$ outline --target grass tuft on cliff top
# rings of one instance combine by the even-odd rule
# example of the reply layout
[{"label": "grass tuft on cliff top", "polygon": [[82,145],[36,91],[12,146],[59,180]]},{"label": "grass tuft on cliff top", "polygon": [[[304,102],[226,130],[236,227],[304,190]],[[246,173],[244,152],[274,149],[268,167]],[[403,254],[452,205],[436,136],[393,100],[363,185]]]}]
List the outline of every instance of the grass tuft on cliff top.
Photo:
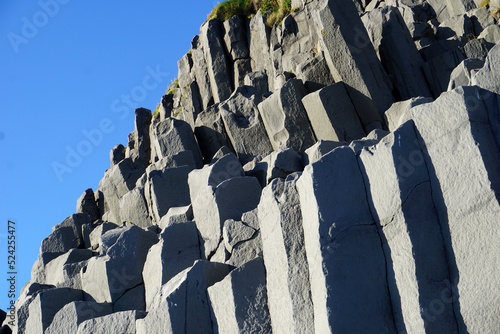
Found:
[{"label": "grass tuft on cliff top", "polygon": [[212,11],[209,15],[208,19],[216,18],[222,21],[224,21],[235,15],[246,17],[253,15],[260,9],[263,13],[271,10],[271,12],[267,19],[267,25],[270,26],[281,23],[284,17],[288,15],[291,11],[291,0],[226,0],[226,1],[219,3]]}]

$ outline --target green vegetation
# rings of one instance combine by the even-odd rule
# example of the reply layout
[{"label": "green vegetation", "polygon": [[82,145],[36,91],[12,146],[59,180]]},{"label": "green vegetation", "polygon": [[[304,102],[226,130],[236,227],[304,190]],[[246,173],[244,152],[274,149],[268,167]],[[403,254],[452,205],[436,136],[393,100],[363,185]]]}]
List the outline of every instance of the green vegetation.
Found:
[{"label": "green vegetation", "polygon": [[172,94],[174,94],[174,92],[179,86],[178,78],[177,78],[173,81],[171,81],[167,89],[166,93],[167,95]]},{"label": "green vegetation", "polygon": [[266,23],[268,26],[272,26],[276,24],[280,24],[285,16],[292,12],[291,5],[291,0],[226,0],[226,1],[219,3],[212,11],[209,15],[208,19],[218,18],[219,20],[224,21],[235,15],[238,15],[244,17],[251,17],[260,9],[263,13],[266,12],[271,11],[267,19]]},{"label": "green vegetation", "polygon": [[159,116],[159,112],[160,104],[158,104],[152,116],[157,119]]},{"label": "green vegetation", "polygon": [[483,0],[481,4],[479,5],[482,7],[483,7],[489,4],[490,0]]}]

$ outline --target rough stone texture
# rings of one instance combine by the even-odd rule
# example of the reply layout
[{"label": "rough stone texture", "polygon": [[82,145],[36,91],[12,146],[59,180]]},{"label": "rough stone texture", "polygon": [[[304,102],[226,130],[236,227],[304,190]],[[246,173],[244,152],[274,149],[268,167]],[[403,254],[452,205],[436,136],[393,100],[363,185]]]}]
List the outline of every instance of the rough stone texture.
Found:
[{"label": "rough stone texture", "polygon": [[138,226],[142,227],[146,227],[151,225],[151,221],[145,197],[144,196],[144,188],[140,188],[136,187],[131,191],[126,194],[119,200],[120,206],[120,215],[123,221],[131,222]]},{"label": "rough stone texture", "polygon": [[259,181],[262,187],[263,188],[275,178],[285,178],[290,174],[304,170],[300,155],[292,149],[275,151],[258,161],[252,162],[244,166],[247,176],[255,176]]},{"label": "rough stone texture", "polygon": [[[365,127],[372,122],[380,122],[379,114],[386,110],[392,103],[391,84],[378,59],[366,31],[354,5],[352,1],[323,0],[318,3],[318,9],[315,13],[314,19],[321,42],[324,46],[325,57],[335,82],[342,81],[347,85],[349,93],[357,110],[365,110],[373,116],[365,123]],[[371,127],[369,131],[375,127]]]},{"label": "rough stone texture", "polygon": [[146,311],[145,292],[145,288],[144,284],[140,284],[130,289],[123,294],[113,305],[113,312],[131,311],[135,310],[140,311]]},{"label": "rough stone texture", "polygon": [[415,106],[427,103],[433,102],[433,99],[428,97],[416,97],[408,100],[394,103],[384,114],[384,117],[389,131],[394,131],[401,125],[411,118],[411,114],[410,110]]},{"label": "rough stone texture", "polygon": [[302,97],[306,95],[306,92],[301,81],[296,79],[291,79],[281,88],[264,101],[258,105],[259,110],[272,146],[275,150],[291,148],[300,153],[315,143],[315,138],[311,128],[301,101]]},{"label": "rough stone texture", "polygon": [[104,223],[97,225],[91,233],[89,239],[90,237],[91,249],[94,250],[98,250],[100,246],[101,244],[102,246],[102,236],[108,231],[116,228],[119,227],[117,224],[108,222],[102,222]]},{"label": "rough stone texture", "polygon": [[[395,332],[387,281],[384,253],[378,232],[367,202],[365,186],[353,151],[345,146],[330,152],[319,161],[306,167],[301,177],[297,183],[303,219],[305,244],[310,275],[315,327],[315,333],[338,332]],[[332,173],[331,170],[342,170],[342,173]]]},{"label": "rough stone texture", "polygon": [[152,308],[144,319],[137,322],[137,334],[160,333],[210,333],[213,327],[211,318],[207,293],[207,288],[221,280],[229,273],[230,267],[224,264],[204,261],[198,261],[191,267],[186,269],[177,275],[163,286],[155,298]]},{"label": "rough stone texture", "polygon": [[28,312],[29,316],[26,320],[25,327],[25,333],[36,334],[44,334],[44,331],[48,328],[57,312],[65,305],[73,301],[82,300],[83,296],[81,290],[78,290],[66,288],[57,288],[40,292],[29,304]]},{"label": "rough stone texture", "polygon": [[144,312],[132,311],[125,311],[123,312],[118,312],[108,315],[88,320],[81,323],[78,327],[76,334],[89,334],[98,333],[121,334],[136,334],[136,320],[143,318],[146,314]]},{"label": "rough stone texture", "polygon": [[310,288],[308,264],[304,242],[304,233],[302,223],[302,216],[299,197],[296,187],[297,175],[291,175],[285,181],[278,179],[269,184],[263,191],[258,211],[263,248],[263,253],[266,270],[268,293],[268,300],[273,332],[292,333],[314,333],[314,314]]},{"label": "rough stone texture", "polygon": [[221,281],[208,288],[208,293],[213,310],[214,333],[272,333],[267,302],[265,267],[262,258],[257,258],[232,271],[228,276]]},{"label": "rough stone texture", "polygon": [[499,77],[500,69],[500,43],[491,49],[486,59],[484,67],[472,78],[471,83],[472,85],[476,85],[487,90],[500,94],[500,75]]},{"label": "rough stone texture", "polygon": [[125,147],[121,144],[117,144],[110,152],[110,166],[112,167],[122,161],[125,157]]},{"label": "rough stone texture", "polygon": [[427,86],[424,75],[422,70],[423,60],[416,48],[413,40],[397,7],[386,6],[369,12],[362,16],[362,20],[367,30],[376,52],[392,82],[396,99],[401,100],[406,100],[416,96],[431,96],[431,92]]},{"label": "rough stone texture", "polygon": [[267,74],[263,71],[256,71],[246,75],[244,79],[244,85],[251,86],[253,87],[258,94],[264,94],[268,92],[268,83]]},{"label": "rough stone texture", "polygon": [[77,333],[78,327],[84,321],[94,318],[111,314],[113,311],[111,304],[80,301],[75,301],[67,304],[56,313],[50,326],[46,330],[43,334]]},{"label": "rough stone texture", "polygon": [[160,220],[159,225],[160,228],[163,229],[173,224],[178,223],[188,222],[193,220],[193,216],[192,205],[180,207],[171,207],[168,211],[166,215]]},{"label": "rough stone texture", "polygon": [[151,148],[149,130],[150,125],[152,117],[151,111],[147,109],[143,108],[135,109],[135,117],[133,137],[134,143],[134,147],[130,151],[130,156],[135,164],[144,168],[148,165],[150,160],[151,154]]},{"label": "rough stone texture", "polygon": [[487,56],[488,52],[488,48],[487,43],[484,39],[480,39],[476,38],[466,43],[464,47],[464,52],[466,56],[468,59],[475,58],[480,58],[482,59]]},{"label": "rough stone texture", "polygon": [[180,272],[187,268],[191,267],[195,261],[201,258],[197,229],[194,222],[184,222],[171,225],[165,228],[160,235],[160,241],[149,250],[142,274],[144,282],[146,294],[146,310],[149,310],[155,296],[160,290],[163,285]]},{"label": "rough stone texture", "polygon": [[255,208],[260,200],[261,187],[256,178],[250,177],[235,177],[222,182],[215,186],[208,186],[203,189],[193,201],[193,211],[196,224],[202,239],[202,252],[205,259],[210,259],[218,248],[222,241],[222,231],[224,222],[228,219],[240,220],[242,214]]},{"label": "rough stone texture", "polygon": [[447,90],[447,89],[452,71],[465,59],[465,55],[459,50],[451,51],[445,53],[440,56],[433,58],[424,64],[423,69],[428,82],[434,97],[437,98],[443,92]]},{"label": "rough stone texture", "polygon": [[233,252],[235,246],[238,244],[249,240],[256,234],[257,230],[251,227],[240,221],[236,221],[233,219],[229,219],[224,222],[223,228],[223,232],[224,244],[226,249],[229,253]]},{"label": "rough stone texture", "polygon": [[128,290],[143,283],[142,274],[144,263],[146,259],[149,248],[158,241],[156,233],[146,231],[136,226],[133,225],[121,228],[122,232],[117,229],[107,232],[121,232],[112,244],[106,251],[106,255],[99,257],[95,257],[89,260],[87,266],[83,268],[81,273],[82,279],[83,290],[87,293],[97,302],[115,302]]},{"label": "rough stone texture", "polygon": [[[496,223],[500,210],[498,196],[495,191],[500,185],[497,171],[500,165],[498,106],[500,102],[498,95],[473,87],[462,87],[448,93],[430,105],[416,107],[412,113],[424,152],[425,163],[432,167],[429,171],[433,196],[441,225],[451,278],[452,301],[460,332],[488,332],[496,330],[500,313],[498,306],[499,294],[498,288],[500,276],[497,272],[499,268],[492,261],[499,258],[499,249],[494,243],[500,236]],[[435,115],[439,115],[438,122]]]},{"label": "rough stone texture", "polygon": [[307,60],[297,66],[297,77],[303,81],[306,88],[308,92],[313,92],[326,86],[328,86],[334,83],[333,78],[328,67],[328,65],[322,53],[313,58]]},{"label": "rough stone texture", "polygon": [[312,146],[303,153],[302,159],[304,166],[311,164],[321,159],[325,155],[334,149],[338,147],[348,145],[344,142],[330,141],[319,140],[316,144]]},{"label": "rough stone texture", "polygon": [[87,249],[73,249],[49,262],[45,267],[45,279],[41,283],[53,285],[57,287],[66,287],[76,289],[81,289],[82,287],[81,283],[80,270],[93,255],[92,251]]},{"label": "rough stone texture", "polygon": [[268,83],[267,87],[269,91],[274,91],[274,70],[271,58],[269,52],[270,38],[269,40],[270,31],[266,24],[267,17],[268,13],[262,13],[259,11],[252,17],[249,23],[247,33],[249,44],[250,56],[252,60],[252,69],[255,71],[264,71],[267,75]]},{"label": "rough stone texture", "polygon": [[209,74],[207,64],[205,59],[204,50],[202,44],[200,40],[200,36],[195,36],[191,42],[191,46],[193,65],[194,72],[196,81],[200,90],[200,94],[202,101],[202,109],[205,109],[210,106],[214,103],[214,98],[212,92]]},{"label": "rough stone texture", "polygon": [[89,215],[91,221],[95,221],[95,220],[99,219],[100,215],[99,210],[97,206],[93,190],[90,188],[83,193],[77,201],[76,213],[83,213]]},{"label": "rough stone texture", "polygon": [[239,16],[235,15],[223,23],[224,27],[224,40],[226,49],[231,56],[233,61],[240,59],[248,58],[249,54],[248,43],[246,37],[246,33],[244,28],[244,24]]},{"label": "rough stone texture", "polygon": [[497,44],[500,40],[500,26],[496,25],[490,25],[484,29],[478,37],[484,39],[488,43],[493,44]]},{"label": "rough stone texture", "polygon": [[170,155],[174,155],[184,151],[191,151],[196,165],[199,169],[202,165],[202,158],[201,153],[193,133],[190,125],[183,121],[172,118],[168,118],[160,123],[159,122],[153,133],[153,139],[151,144],[155,146],[155,150],[160,160],[161,159]]},{"label": "rough stone texture", "polygon": [[450,91],[461,86],[467,86],[471,85],[472,77],[485,65],[485,61],[481,59],[473,58],[475,59],[467,59],[463,61],[455,68],[451,74],[449,83],[448,87],[448,91]]},{"label": "rough stone texture", "polygon": [[361,123],[360,119],[352,103],[343,83],[339,82],[307,95],[301,100],[304,106],[317,140],[345,141],[349,142],[353,140],[361,138],[365,136],[365,132]]},{"label": "rough stone texture", "polygon": [[225,128],[221,115],[219,112],[219,104],[215,104],[199,114],[195,124],[195,128],[194,132],[198,141],[203,157],[205,163],[209,163],[212,159],[214,155],[220,148],[224,146],[232,148],[230,140]]},{"label": "rough stone texture", "polygon": [[227,99],[231,95],[232,89],[232,77],[223,46],[224,42],[222,38],[220,22],[218,19],[212,19],[205,23],[201,28],[200,38],[203,48],[208,70],[208,75],[210,80],[213,96],[216,103]]}]

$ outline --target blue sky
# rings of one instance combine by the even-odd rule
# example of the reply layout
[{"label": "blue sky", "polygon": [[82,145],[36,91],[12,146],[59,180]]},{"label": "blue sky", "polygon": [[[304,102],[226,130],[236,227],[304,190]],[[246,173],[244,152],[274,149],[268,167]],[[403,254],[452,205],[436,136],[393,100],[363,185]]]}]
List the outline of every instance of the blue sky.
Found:
[{"label": "blue sky", "polygon": [[1,178],[0,219],[0,308],[5,310],[9,304],[7,278],[7,223],[9,219],[16,221],[16,234],[17,294],[29,279],[31,268],[38,255],[41,241],[51,233],[51,228],[75,212],[76,200],[88,188],[96,189],[109,163],[109,151],[115,144],[127,144],[127,134],[133,130],[134,106],[154,109],[171,81],[177,76],[177,61],[189,50],[191,39],[199,32],[199,28],[217,1],[208,0],[186,1],[94,1],[58,0],[24,1],[4,0],[0,5],[0,100],[2,108],[0,126],[0,172]]}]

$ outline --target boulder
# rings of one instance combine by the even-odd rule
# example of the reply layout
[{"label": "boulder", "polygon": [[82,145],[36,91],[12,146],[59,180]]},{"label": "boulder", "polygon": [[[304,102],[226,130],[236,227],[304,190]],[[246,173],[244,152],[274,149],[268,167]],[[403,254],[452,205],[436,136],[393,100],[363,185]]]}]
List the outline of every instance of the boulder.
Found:
[{"label": "boulder", "polygon": [[142,227],[146,227],[152,224],[145,197],[144,196],[144,188],[140,188],[136,187],[131,191],[127,193],[119,200],[120,206],[120,215],[122,220],[125,221],[131,222],[138,226]]},{"label": "boulder", "polygon": [[490,25],[484,29],[478,37],[483,39],[488,43],[494,45],[500,42],[500,26],[496,25]]},{"label": "boulder", "polygon": [[305,248],[300,201],[296,186],[299,175],[295,174],[287,177],[286,181],[279,179],[272,181],[263,191],[258,208],[258,214],[263,247],[263,254],[266,271],[266,276],[268,292],[268,301],[273,332],[304,333],[314,333],[314,315],[309,278],[309,271]]},{"label": "boulder", "polygon": [[[87,293],[97,302],[109,302],[114,303],[127,291],[143,283],[142,272],[149,248],[158,241],[156,233],[146,231],[134,225],[127,226],[107,232],[113,236],[109,242],[113,244],[108,248],[103,256],[91,258],[81,272],[83,290]],[[112,239],[116,239],[113,243]]]},{"label": "boulder", "polygon": [[137,322],[137,334],[158,333],[212,333],[213,326],[211,318],[207,293],[207,288],[221,280],[229,273],[230,267],[224,264],[204,261],[196,261],[192,267],[186,269],[178,274],[163,286],[157,295],[147,316],[143,319]]},{"label": "boulder", "polygon": [[[260,256],[262,252],[262,242],[259,229],[260,229],[257,212],[259,210],[255,209],[245,213],[241,216],[241,221],[236,221],[231,219],[226,221],[223,231],[226,260],[225,263],[235,267],[239,267],[244,264]],[[244,231],[240,231],[240,226]],[[225,226],[229,223],[231,226]]]},{"label": "boulder", "polygon": [[256,178],[250,177],[235,177],[222,182],[215,186],[212,185],[204,187],[193,201],[193,211],[196,224],[202,239],[202,250],[203,258],[210,259],[222,243],[222,232],[224,222],[228,219],[240,220],[242,214],[255,208],[260,200],[261,187]]},{"label": "boulder", "polygon": [[425,164],[429,167],[430,179],[434,202],[441,226],[448,262],[451,282],[449,288],[452,292],[443,303],[451,299],[459,331],[489,332],[496,331],[500,310],[497,306],[500,297],[498,288],[500,277],[495,260],[500,256],[500,250],[494,242],[500,237],[496,222],[500,211],[498,192],[500,184],[497,171],[500,165],[500,155],[498,149],[500,141],[500,124],[498,118],[498,106],[500,99],[497,95],[477,87],[462,87],[448,93],[429,105],[415,107],[411,113],[418,132],[420,146],[425,148],[424,153]]},{"label": "boulder", "polygon": [[[318,4],[313,17],[316,27],[319,32],[319,38],[324,48],[325,57],[335,82],[343,81],[347,85],[348,91],[355,106],[356,110],[362,110],[371,115],[370,121],[365,126],[373,122],[380,122],[380,114],[388,108],[393,102],[391,83],[377,57],[364,26],[352,1],[322,0]],[[376,127],[370,127],[369,131]]]},{"label": "boulder", "polygon": [[100,218],[100,213],[95,198],[94,191],[90,188],[83,193],[77,201],[76,213],[81,213],[89,215],[92,222]]},{"label": "boulder", "polygon": [[233,219],[229,219],[225,221],[223,229],[224,246],[229,253],[232,253],[235,246],[240,243],[250,240],[256,234],[257,230],[247,225],[241,221],[236,221]]},{"label": "boulder", "polygon": [[175,207],[185,206],[190,204],[189,187],[187,182],[189,173],[192,171],[192,167],[185,165],[183,166],[152,171],[147,176],[147,180],[144,192],[151,216],[154,217],[154,222],[160,222],[161,218],[167,213],[170,208]]},{"label": "boulder", "polygon": [[368,12],[362,16],[362,20],[365,26],[377,54],[392,82],[394,89],[394,94],[397,100],[406,100],[416,96],[431,96],[431,93],[426,83],[424,75],[422,70],[423,60],[417,49],[403,18],[397,7],[387,6]]},{"label": "boulder", "polygon": [[297,67],[297,78],[302,80],[308,92],[313,92],[330,85],[334,83],[334,81],[329,69],[325,58],[322,53],[318,53],[315,57],[308,59],[301,63]]},{"label": "boulder", "polygon": [[483,59],[487,56],[488,52],[488,49],[487,42],[483,39],[476,38],[471,40],[465,44],[464,48],[464,52],[466,56],[468,59],[472,59],[476,58]]},{"label": "boulder", "polygon": [[342,142],[323,140],[318,140],[315,144],[305,151],[302,157],[302,161],[304,166],[311,164],[321,159],[325,155],[330,152],[334,149],[338,147],[347,145],[347,142]]},{"label": "boulder", "polygon": [[301,100],[304,106],[317,140],[346,141],[348,142],[365,136],[365,131],[360,120],[364,116],[358,114],[352,103],[343,82],[338,82],[306,96]]},{"label": "boulder", "polygon": [[441,23],[438,28],[436,37],[439,39],[444,40],[455,36],[459,39],[465,42],[468,35],[474,35],[474,23],[470,17],[464,14],[461,15],[453,16],[446,20]]},{"label": "boulder", "polygon": [[247,176],[253,176],[257,178],[263,188],[273,180],[277,178],[285,179],[290,174],[297,172],[301,172],[303,168],[301,157],[298,153],[291,149],[287,149],[273,152],[260,160],[256,160],[244,166],[245,172]]},{"label": "boulder", "polygon": [[100,246],[101,244],[102,246],[102,236],[108,231],[116,228],[119,227],[117,224],[108,222],[103,222],[95,227],[93,231],[90,233],[90,237],[89,237],[92,251],[93,250],[98,250]]},{"label": "boulder", "polygon": [[223,121],[229,138],[236,154],[243,164],[251,160],[256,156],[272,151],[272,147],[258,111],[257,106],[261,101],[261,97],[249,86],[245,86],[237,88],[230,98],[223,103],[219,105],[219,112]]},{"label": "boulder", "polygon": [[111,314],[113,311],[111,304],[90,302],[86,301],[78,301],[74,302],[70,302],[63,307],[56,313],[50,326],[46,330],[43,334],[77,333],[78,327],[81,323],[87,320]]},{"label": "boulder", "polygon": [[164,284],[166,283],[176,275],[185,269],[191,267],[196,260],[200,259],[200,248],[196,226],[195,222],[184,222],[182,223],[176,223],[165,228],[160,235],[160,241],[149,250],[142,274],[146,293],[146,310],[150,310],[154,298]]},{"label": "boulder", "polygon": [[166,215],[160,220],[159,225],[160,228],[163,229],[176,223],[182,223],[192,221],[194,217],[193,216],[192,205],[180,207],[171,207],[168,211]]},{"label": "boulder", "polygon": [[253,87],[257,94],[263,94],[261,95],[268,93],[269,89],[268,88],[268,81],[267,74],[263,71],[256,71],[247,74],[244,79],[244,85]]},{"label": "boulder", "polygon": [[214,329],[214,333],[272,333],[269,313],[267,305],[266,280],[264,264],[262,258],[257,258],[249,262],[234,270],[226,277],[221,281],[208,288],[208,293],[213,310]]},{"label": "boulder", "polygon": [[195,128],[194,132],[198,141],[203,157],[205,163],[209,163],[212,159],[214,155],[221,147],[225,146],[231,148],[231,143],[227,133],[220,113],[219,112],[219,104],[215,104],[205,110],[199,114],[195,123]]},{"label": "boulder", "polygon": [[416,97],[408,100],[394,103],[384,114],[385,121],[387,125],[388,131],[394,131],[401,125],[411,118],[411,114],[410,110],[415,106],[427,103],[433,102],[433,99],[428,97]]},{"label": "boulder", "polygon": [[130,289],[123,294],[113,305],[113,312],[132,311],[136,310],[137,311],[146,311],[145,288],[145,284],[140,284]]},{"label": "boulder", "polygon": [[150,137],[149,130],[152,118],[152,115],[150,110],[143,108],[139,108],[135,110],[135,115],[134,130],[133,135],[134,147],[130,151],[130,156],[135,165],[144,168],[148,165],[150,160],[151,154],[151,150]]},{"label": "boulder", "polygon": [[[315,163],[308,165],[297,183],[303,220],[304,240],[309,268],[312,299],[314,307],[314,326],[316,333],[345,332],[395,332],[392,310],[388,288],[384,254],[377,229],[367,201],[365,186],[354,151],[347,147],[340,147],[331,152]],[[342,170],[342,173],[332,173],[332,170]]]},{"label": "boulder", "polygon": [[500,69],[500,43],[491,49],[488,55],[484,66],[476,75],[472,77],[471,84],[476,85],[484,89],[488,90],[497,94],[500,94],[500,78],[499,73]]},{"label": "boulder", "polygon": [[153,144],[159,159],[161,159],[170,155],[175,155],[183,151],[191,151],[197,168],[201,168],[203,165],[201,153],[190,125],[183,121],[172,118],[168,118],[163,121],[158,123],[153,132],[152,146]]},{"label": "boulder", "polygon": [[145,317],[145,313],[138,311],[124,311],[122,312],[118,312],[84,321],[78,327],[76,334],[91,334],[95,333],[124,334],[136,334],[136,321]]},{"label": "boulder", "polygon": [[219,19],[211,19],[203,25],[202,24],[200,38],[203,48],[208,70],[208,75],[210,80],[214,102],[220,102],[225,100],[230,96],[233,89],[232,86],[232,77],[225,53],[220,23]]},{"label": "boulder", "polygon": [[76,289],[81,289],[82,287],[81,283],[80,270],[93,255],[92,251],[87,249],[73,249],[58,257],[47,264],[44,269],[45,273],[45,279],[43,283],[53,285],[57,287],[66,287]]},{"label": "boulder", "polygon": [[481,59],[474,58],[472,59],[466,59],[459,64],[452,72],[450,77],[450,81],[448,87],[448,91],[450,91],[461,86],[470,86],[472,79],[475,75],[484,65],[485,61]]},{"label": "boulder", "polygon": [[315,143],[315,138],[301,100],[307,93],[301,81],[296,79],[291,79],[281,88],[264,101],[258,105],[261,116],[271,143],[274,150],[291,148],[300,153]]},{"label": "boulder", "polygon": [[36,334],[44,334],[45,330],[50,326],[57,312],[67,304],[74,301],[79,301],[83,299],[82,291],[68,288],[56,288],[43,291],[37,294],[35,298],[29,303],[28,313],[29,315],[26,320],[25,325],[25,333]]},{"label": "boulder", "polygon": [[125,147],[121,144],[117,144],[110,152],[110,162],[111,168],[121,162],[125,157]]}]

